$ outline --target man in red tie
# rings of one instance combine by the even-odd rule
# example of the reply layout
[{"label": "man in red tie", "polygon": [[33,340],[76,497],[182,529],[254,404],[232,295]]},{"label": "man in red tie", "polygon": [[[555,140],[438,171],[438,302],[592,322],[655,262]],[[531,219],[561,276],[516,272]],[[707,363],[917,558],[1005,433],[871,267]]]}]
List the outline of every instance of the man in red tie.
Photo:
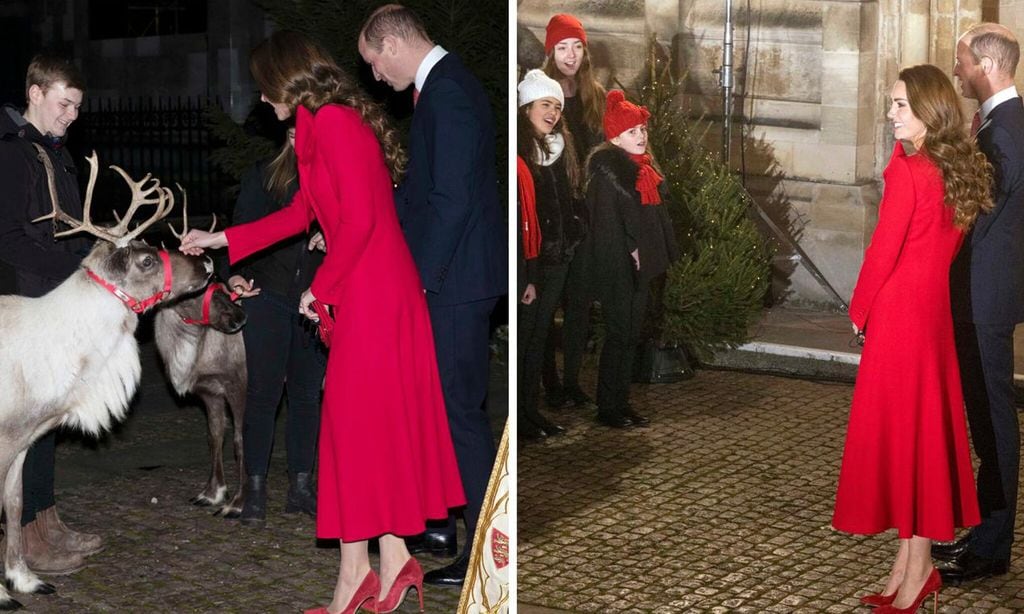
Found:
[{"label": "man in red tie", "polygon": [[958,41],[954,71],[963,96],[977,101],[980,107],[972,126],[979,148],[994,168],[993,210],[979,215],[950,270],[951,298],[960,371],[973,446],[980,460],[976,483],[983,522],[958,542],[932,545],[935,558],[952,562],[950,566],[939,570],[945,583],[955,584],[1007,573],[1014,535],[1018,482],[1020,438],[1013,383],[1014,354],[1013,343],[1014,325],[1024,321],[1024,106],[1013,83],[1020,52],[1017,40],[1006,27],[984,22],[969,29]]},{"label": "man in red tie", "polygon": [[[488,386],[490,316],[500,296],[507,293],[507,230],[497,192],[495,132],[491,104],[483,88],[458,57],[432,42],[418,17],[405,7],[390,3],[374,10],[361,30],[358,44],[360,56],[371,66],[374,76],[399,92],[414,84],[418,96],[409,133],[409,167],[396,193],[396,208],[411,252],[419,270],[429,308],[449,424],[467,501],[463,516],[468,534],[461,556],[449,565],[426,574],[425,583],[460,587],[466,574],[474,534],[496,450],[484,404]],[[442,530],[428,532],[420,541],[420,548],[456,555],[454,515]],[[420,551],[413,542],[409,551]]]}]

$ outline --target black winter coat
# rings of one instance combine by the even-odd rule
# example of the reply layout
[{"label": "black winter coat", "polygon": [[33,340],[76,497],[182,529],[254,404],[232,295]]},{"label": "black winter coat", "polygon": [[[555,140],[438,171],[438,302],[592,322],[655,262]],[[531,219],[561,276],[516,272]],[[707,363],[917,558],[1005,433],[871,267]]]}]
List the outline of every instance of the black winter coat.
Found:
[{"label": "black winter coat", "polygon": [[540,264],[547,265],[566,264],[571,261],[576,248],[583,238],[585,232],[583,222],[578,210],[580,203],[575,199],[569,182],[565,164],[565,156],[561,155],[554,163],[548,166],[536,165],[533,170],[537,213],[541,236],[541,242],[539,258]]},{"label": "black winter coat", "polygon": [[[639,168],[621,148],[612,146],[596,150],[591,157],[587,168],[588,178],[586,204],[591,221],[590,227],[593,263],[595,278],[599,280],[611,277],[630,274],[639,276],[640,280],[648,281],[665,272],[680,255],[667,205],[664,201],[665,191],[662,190],[663,204],[654,206],[641,205],[640,195],[635,186]],[[636,249],[639,254],[640,270],[636,271],[630,253]]]},{"label": "black winter coat", "polygon": [[581,97],[577,96],[566,98],[562,114],[572,136],[579,164],[582,168],[591,149],[605,141],[602,131],[593,131],[585,121]]},{"label": "black winter coat", "polygon": [[0,259],[15,270],[17,293],[24,296],[37,297],[49,292],[73,273],[92,247],[92,240],[78,235],[55,240],[53,223],[48,220],[32,223],[35,219],[53,212],[45,169],[33,144],[38,142],[47,153],[54,167],[56,189],[61,209],[71,216],[81,220],[82,206],[78,186],[77,171],[73,159],[61,142],[44,136],[13,106],[6,105],[0,109]]},{"label": "black winter coat", "polygon": [[[325,255],[318,250],[309,251],[307,247],[308,235],[301,234],[280,242],[241,261],[231,268],[231,272],[256,281],[254,285],[264,291],[269,291],[297,304],[302,292],[310,287],[316,271]],[[235,207],[232,221],[234,225],[255,221],[280,209],[290,201],[297,189],[297,182],[293,182],[285,198],[281,200],[274,199],[265,188],[268,161],[264,161],[249,169],[242,179],[240,191]]]}]

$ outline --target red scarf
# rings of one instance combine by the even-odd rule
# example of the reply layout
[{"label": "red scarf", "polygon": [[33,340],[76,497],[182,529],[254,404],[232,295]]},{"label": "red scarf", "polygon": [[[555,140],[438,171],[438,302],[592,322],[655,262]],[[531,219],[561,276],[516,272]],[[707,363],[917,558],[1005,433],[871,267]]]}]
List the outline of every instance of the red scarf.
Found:
[{"label": "red scarf", "polygon": [[539,222],[536,211],[536,199],[534,181],[528,166],[522,158],[517,156],[517,176],[521,231],[525,259],[529,260],[538,257],[540,251],[541,237]]},{"label": "red scarf", "polygon": [[641,196],[641,204],[646,205],[658,205],[662,202],[659,194],[658,185],[663,181],[663,177],[651,166],[652,159],[650,154],[628,154],[630,158],[639,166],[639,170],[636,182],[636,188]]}]

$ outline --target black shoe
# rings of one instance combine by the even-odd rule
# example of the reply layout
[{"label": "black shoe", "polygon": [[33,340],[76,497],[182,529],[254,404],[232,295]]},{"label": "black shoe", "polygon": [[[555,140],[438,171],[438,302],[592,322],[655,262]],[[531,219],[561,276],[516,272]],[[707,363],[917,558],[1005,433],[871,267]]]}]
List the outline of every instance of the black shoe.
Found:
[{"label": "black shoe", "polygon": [[562,435],[566,432],[565,428],[551,422],[539,413],[535,413],[528,416],[527,420],[540,430],[542,436],[558,436]]},{"label": "black shoe", "polygon": [[931,546],[931,554],[933,558],[942,561],[953,561],[964,554],[967,550],[970,542],[971,534],[969,533],[955,541],[946,543],[938,542],[933,542]]},{"label": "black shoe", "polygon": [[266,515],[266,476],[262,475],[249,475],[244,487],[245,491],[245,500],[239,518],[240,522],[247,526],[264,526]]},{"label": "black shoe", "polygon": [[633,424],[632,420],[619,412],[609,413],[605,413],[599,412],[597,415],[597,420],[600,424],[614,428],[626,428],[632,426]]},{"label": "black shoe", "polygon": [[415,554],[428,553],[437,557],[451,557],[456,555],[457,551],[457,536],[429,530],[421,534],[405,538],[407,548],[410,554]]},{"label": "black shoe", "polygon": [[424,583],[439,586],[462,587],[467,572],[469,559],[468,555],[462,554],[457,559],[447,566],[428,572],[424,576]]},{"label": "black shoe", "polygon": [[940,567],[939,570],[943,583],[947,585],[958,586],[962,583],[1006,574],[1009,569],[1009,561],[985,558],[977,556],[968,549],[962,555],[951,562],[949,566]]},{"label": "black shoe", "polygon": [[285,513],[295,513],[300,512],[304,513],[316,519],[316,496],[311,472],[301,472],[295,473],[289,472],[289,487],[285,509]]},{"label": "black shoe", "polygon": [[517,436],[519,440],[525,442],[542,440],[548,435],[523,413],[519,412],[517,415]]},{"label": "black shoe", "polygon": [[621,414],[630,420],[633,425],[639,427],[647,426],[649,423],[649,419],[637,413],[631,406],[627,405],[627,407],[621,410]]}]

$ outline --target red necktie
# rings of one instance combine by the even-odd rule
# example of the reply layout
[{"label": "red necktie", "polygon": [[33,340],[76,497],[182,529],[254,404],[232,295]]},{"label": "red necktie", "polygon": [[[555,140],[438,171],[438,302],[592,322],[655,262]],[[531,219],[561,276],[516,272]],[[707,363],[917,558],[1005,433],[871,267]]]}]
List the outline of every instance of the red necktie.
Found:
[{"label": "red necktie", "polygon": [[418,89],[414,88],[413,96],[413,100],[414,108],[416,104],[417,104],[420,93]]},{"label": "red necktie", "polygon": [[982,122],[981,117],[980,110],[976,111],[973,117],[970,130],[970,136],[972,137],[976,136],[980,127]]}]

